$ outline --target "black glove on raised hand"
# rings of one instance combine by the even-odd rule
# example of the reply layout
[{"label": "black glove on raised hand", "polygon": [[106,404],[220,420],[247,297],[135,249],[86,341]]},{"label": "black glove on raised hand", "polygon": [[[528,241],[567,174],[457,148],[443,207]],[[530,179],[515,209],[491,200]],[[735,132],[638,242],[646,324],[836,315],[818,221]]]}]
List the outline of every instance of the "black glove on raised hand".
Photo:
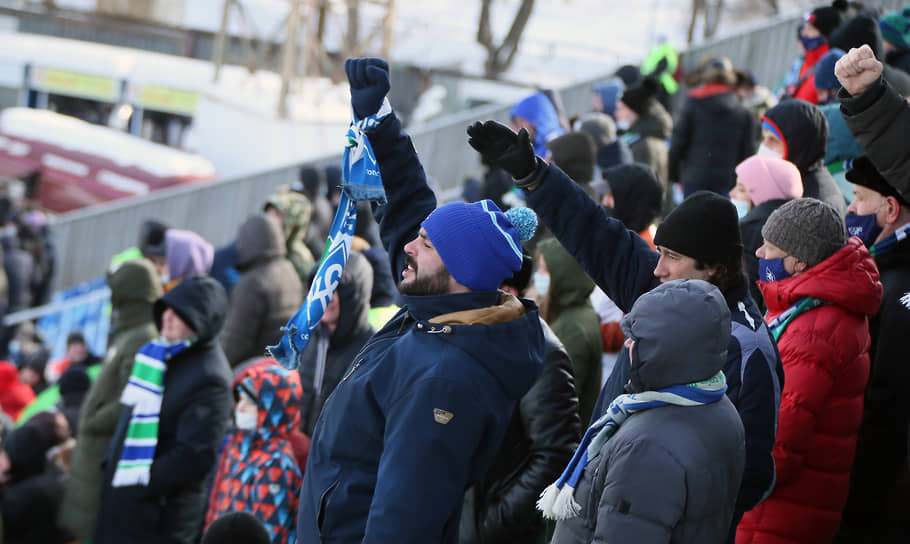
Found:
[{"label": "black glove on raised hand", "polygon": [[357,58],[345,60],[345,69],[350,85],[352,107],[356,116],[361,119],[377,113],[390,89],[389,67],[386,61],[378,58]]},{"label": "black glove on raised hand", "polygon": [[[528,131],[522,128],[517,135],[511,128],[490,119],[484,123],[476,122],[466,129],[469,136],[469,144],[484,157],[487,162],[506,171],[514,178],[519,181],[529,178],[538,168],[539,164],[531,144]],[[524,185],[516,183],[519,187]]]}]

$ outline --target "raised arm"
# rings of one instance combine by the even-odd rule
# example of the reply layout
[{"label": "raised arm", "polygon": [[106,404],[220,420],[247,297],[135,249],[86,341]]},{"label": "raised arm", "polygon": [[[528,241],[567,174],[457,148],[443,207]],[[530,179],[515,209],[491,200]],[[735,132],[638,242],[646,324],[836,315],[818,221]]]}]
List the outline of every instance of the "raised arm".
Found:
[{"label": "raised arm", "polygon": [[476,123],[469,128],[470,144],[490,162],[509,172],[515,179],[516,185],[525,189],[528,204],[562,244],[582,266],[586,272],[624,312],[628,312],[636,299],[658,283],[652,273],[659,257],[640,236],[629,230],[618,220],[607,217],[605,212],[587,193],[556,166],[547,164],[534,155],[525,130],[517,134],[493,120],[485,123]]}]

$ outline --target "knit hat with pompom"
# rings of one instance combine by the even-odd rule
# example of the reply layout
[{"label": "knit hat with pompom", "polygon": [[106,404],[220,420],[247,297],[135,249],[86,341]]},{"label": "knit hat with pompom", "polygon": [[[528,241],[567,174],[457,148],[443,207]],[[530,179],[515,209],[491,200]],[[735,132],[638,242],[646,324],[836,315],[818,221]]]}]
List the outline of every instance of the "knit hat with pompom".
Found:
[{"label": "knit hat with pompom", "polygon": [[504,213],[489,199],[474,203],[455,202],[439,207],[427,217],[422,226],[450,274],[457,282],[473,291],[496,290],[502,282],[522,267],[522,241],[527,241],[533,236],[537,226],[537,215],[529,208],[514,208]]}]

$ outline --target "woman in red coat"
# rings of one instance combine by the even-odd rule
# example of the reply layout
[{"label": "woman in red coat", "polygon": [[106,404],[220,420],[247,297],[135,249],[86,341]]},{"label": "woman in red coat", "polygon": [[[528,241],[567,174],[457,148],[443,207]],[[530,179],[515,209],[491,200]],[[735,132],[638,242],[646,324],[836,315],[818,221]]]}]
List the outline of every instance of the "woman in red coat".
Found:
[{"label": "woman in red coat", "polygon": [[883,292],[877,268],[865,245],[855,236],[847,240],[843,220],[833,207],[818,200],[805,198],[790,201],[772,213],[761,232],[765,243],[758,249],[760,286],[768,307],[768,328],[777,341],[786,376],[773,455],[776,467],[776,485],[769,497],[744,516],[737,530],[736,544],[830,543],[839,525],[848,490],[857,437],[863,411],[864,391],[869,376],[869,346],[868,317],[877,312]]}]

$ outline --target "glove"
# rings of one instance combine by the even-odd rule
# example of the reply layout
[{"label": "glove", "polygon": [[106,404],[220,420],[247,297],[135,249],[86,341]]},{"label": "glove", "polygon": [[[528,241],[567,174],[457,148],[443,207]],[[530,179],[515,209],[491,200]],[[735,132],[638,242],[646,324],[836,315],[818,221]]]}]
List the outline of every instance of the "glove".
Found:
[{"label": "glove", "polygon": [[484,123],[476,122],[467,129],[470,145],[481,154],[486,162],[504,170],[517,180],[522,180],[528,177],[536,171],[539,165],[533,149],[528,131],[522,128],[518,134],[506,126],[490,119]]},{"label": "glove", "polygon": [[386,61],[378,58],[358,58],[356,59],[347,59],[345,63],[345,69],[350,85],[352,107],[356,116],[361,119],[377,113],[390,89],[389,67]]}]

